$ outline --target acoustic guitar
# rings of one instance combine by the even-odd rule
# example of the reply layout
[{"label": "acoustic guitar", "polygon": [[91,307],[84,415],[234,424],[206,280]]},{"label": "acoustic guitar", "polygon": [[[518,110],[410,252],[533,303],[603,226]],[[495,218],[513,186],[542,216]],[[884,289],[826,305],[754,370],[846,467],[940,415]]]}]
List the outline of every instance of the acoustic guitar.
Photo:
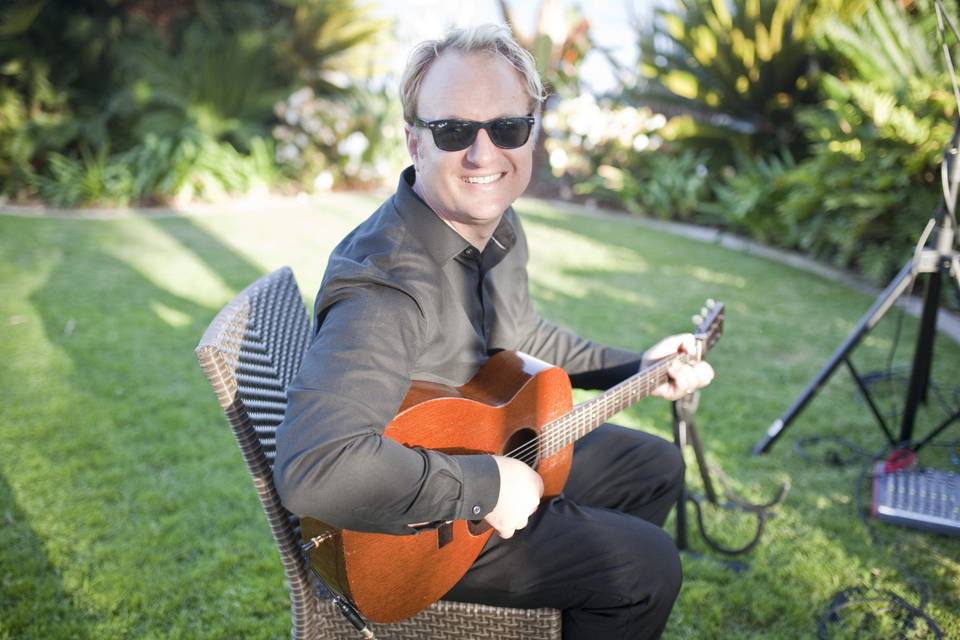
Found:
[{"label": "acoustic guitar", "polygon": [[[574,442],[667,382],[667,370],[674,360],[697,361],[722,335],[724,305],[708,301],[696,328],[697,354],[679,354],[662,359],[594,398],[573,407],[571,383],[562,369],[518,352],[502,351],[489,358],[467,384],[457,387],[419,381],[413,382],[395,418],[386,427],[384,435],[406,446],[428,448],[452,454],[490,454],[510,456],[528,463],[544,480],[544,500],[560,493],[569,474]],[[314,569],[335,589],[354,603],[363,615],[376,622],[392,622],[408,618],[441,598],[467,572],[494,531],[483,521],[456,520],[406,536],[340,530],[306,516],[300,520],[303,540],[314,543],[309,556]]]}]

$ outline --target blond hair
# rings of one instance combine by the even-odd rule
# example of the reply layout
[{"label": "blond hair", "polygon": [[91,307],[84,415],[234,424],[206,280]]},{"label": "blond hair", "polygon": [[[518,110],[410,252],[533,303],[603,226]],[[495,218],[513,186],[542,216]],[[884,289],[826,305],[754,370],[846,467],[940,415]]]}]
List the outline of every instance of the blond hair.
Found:
[{"label": "blond hair", "polygon": [[432,63],[443,53],[448,50],[470,53],[482,52],[501,56],[519,72],[530,98],[530,113],[537,112],[546,95],[533,56],[515,41],[508,27],[494,23],[453,29],[442,40],[427,40],[417,45],[410,54],[400,83],[400,93],[404,120],[411,125],[416,115],[417,102],[422,81]]}]

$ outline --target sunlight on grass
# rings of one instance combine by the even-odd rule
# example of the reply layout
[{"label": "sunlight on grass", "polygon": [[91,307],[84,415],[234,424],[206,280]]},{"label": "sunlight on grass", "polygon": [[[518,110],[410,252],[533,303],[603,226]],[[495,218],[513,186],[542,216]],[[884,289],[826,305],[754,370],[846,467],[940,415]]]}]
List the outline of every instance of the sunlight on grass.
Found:
[{"label": "sunlight on grass", "polygon": [[158,302],[151,302],[150,307],[157,315],[162,320],[171,327],[182,327],[191,324],[191,319],[187,314]]},{"label": "sunlight on grass", "polygon": [[111,254],[137,270],[141,276],[171,294],[201,304],[207,304],[211,301],[218,303],[227,301],[233,293],[221,276],[199,258],[190,253],[178,240],[146,221],[131,221],[124,225],[123,230],[126,238],[103,248]]},{"label": "sunlight on grass", "polygon": [[741,276],[713,271],[698,266],[690,267],[690,272],[692,277],[702,282],[706,283],[726,285],[738,288],[743,288],[747,286],[747,279]]}]

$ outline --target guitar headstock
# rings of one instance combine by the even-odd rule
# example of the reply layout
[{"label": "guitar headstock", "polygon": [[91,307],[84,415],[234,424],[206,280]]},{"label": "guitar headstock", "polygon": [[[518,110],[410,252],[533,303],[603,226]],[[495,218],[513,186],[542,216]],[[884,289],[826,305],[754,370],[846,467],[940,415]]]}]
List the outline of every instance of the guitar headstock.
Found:
[{"label": "guitar headstock", "polygon": [[693,322],[696,326],[694,330],[694,336],[698,344],[698,351],[702,354],[711,349],[722,334],[725,312],[725,305],[708,298],[698,315],[693,316]]}]

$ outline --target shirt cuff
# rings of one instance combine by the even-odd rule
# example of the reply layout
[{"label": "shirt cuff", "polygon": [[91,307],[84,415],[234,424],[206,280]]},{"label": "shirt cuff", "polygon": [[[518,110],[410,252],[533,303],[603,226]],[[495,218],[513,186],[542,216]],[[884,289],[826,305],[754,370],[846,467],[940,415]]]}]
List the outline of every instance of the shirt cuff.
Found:
[{"label": "shirt cuff", "polygon": [[460,455],[454,457],[461,469],[462,479],[462,500],[456,518],[468,520],[480,520],[496,506],[499,497],[500,483],[499,471],[496,463],[491,455]]}]

